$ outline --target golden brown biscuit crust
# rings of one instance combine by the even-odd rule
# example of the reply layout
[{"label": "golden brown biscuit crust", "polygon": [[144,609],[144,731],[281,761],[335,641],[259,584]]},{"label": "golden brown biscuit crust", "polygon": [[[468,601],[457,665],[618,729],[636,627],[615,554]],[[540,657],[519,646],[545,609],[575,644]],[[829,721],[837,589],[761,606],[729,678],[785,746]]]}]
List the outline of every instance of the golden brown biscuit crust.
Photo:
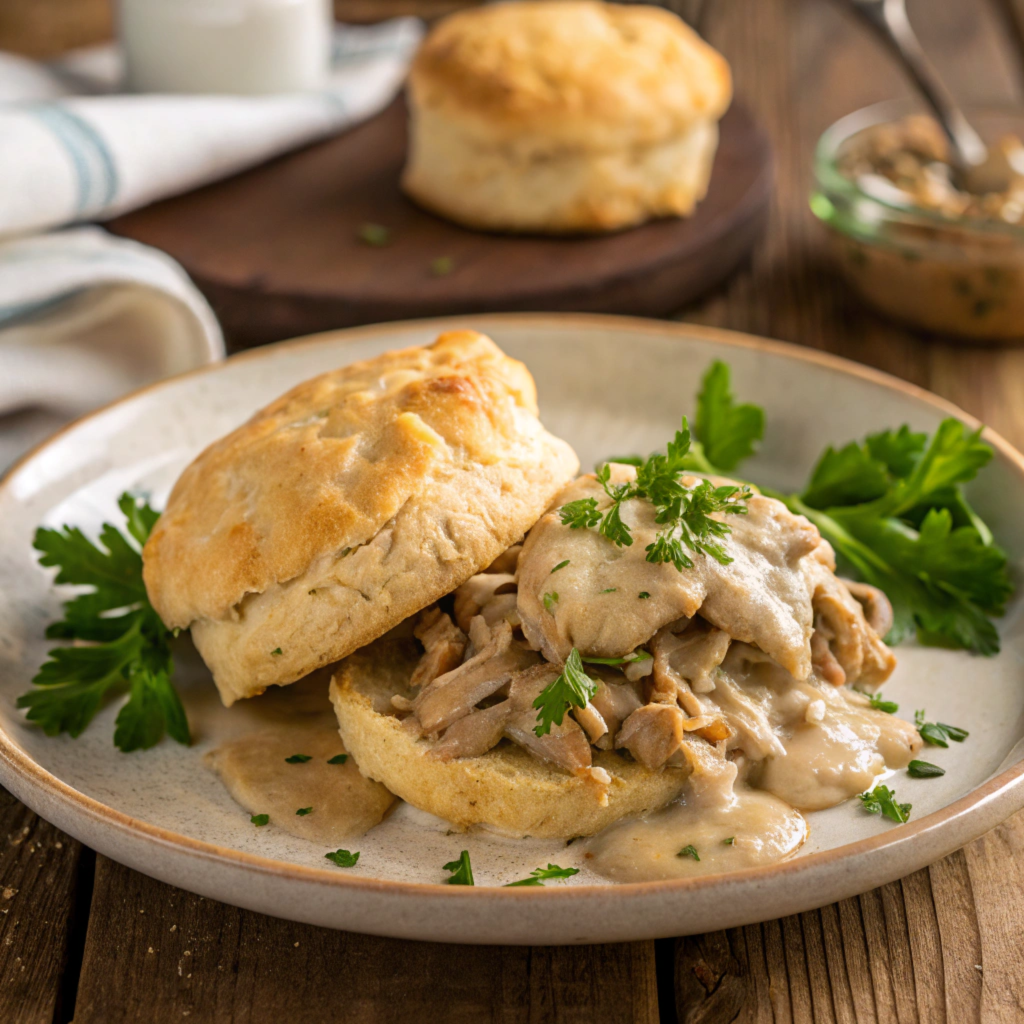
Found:
[{"label": "golden brown biscuit crust", "polygon": [[227,702],[297,678],[358,648],[462,583],[523,535],[578,466],[571,447],[546,432],[537,418],[535,385],[524,365],[505,356],[490,339],[471,330],[445,333],[431,346],[394,352],[322,375],[296,387],[202,453],[181,475],[144,551],[144,577],[152,603],[168,627],[189,627]]},{"label": "golden brown biscuit crust", "polygon": [[413,105],[476,117],[491,131],[506,130],[510,137],[527,132],[556,138],[561,145],[596,150],[653,144],[675,135],[696,121],[719,119],[731,100],[731,76],[727,62],[674,14],[654,6],[606,4],[587,0],[527,0],[483,6],[451,14],[432,30],[414,60],[409,81]]}]

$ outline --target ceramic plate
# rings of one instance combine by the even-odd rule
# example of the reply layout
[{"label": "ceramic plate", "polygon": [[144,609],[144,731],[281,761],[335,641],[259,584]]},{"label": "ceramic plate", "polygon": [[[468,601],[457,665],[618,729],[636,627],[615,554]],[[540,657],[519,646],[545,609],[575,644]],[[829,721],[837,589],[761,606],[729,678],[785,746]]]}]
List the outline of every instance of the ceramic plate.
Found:
[{"label": "ceramic plate", "polygon": [[[145,873],[206,896],[286,918],[349,930],[437,941],[538,944],[617,941],[701,932],[802,911],[881,885],[944,856],[1024,806],[1024,635],[1019,601],[1000,623],[1004,649],[996,659],[906,645],[898,648],[899,668],[884,692],[907,711],[919,707],[970,730],[970,740],[929,756],[948,770],[941,779],[899,781],[899,797],[914,805],[913,819],[901,827],[863,812],[855,802],[810,815],[810,838],[797,858],[774,867],[691,880],[611,886],[589,872],[578,852],[559,841],[516,841],[448,833],[445,825],[403,806],[357,844],[362,858],[351,871],[324,865],[324,849],[266,826],[256,830],[201,759],[223,737],[245,731],[268,710],[256,701],[221,709],[203,667],[186,647],[178,654],[180,683],[196,736],[190,749],[166,739],[154,750],[124,755],[111,745],[116,705],[107,707],[79,739],[49,738],[25,723],[13,706],[45,655],[44,626],[58,614],[60,597],[30,548],[36,526],[74,523],[91,530],[116,513],[115,498],[125,489],[148,493],[159,508],[180,470],[202,449],[291,385],[320,372],[391,349],[429,342],[443,326],[473,326],[490,333],[509,354],[526,362],[537,380],[544,423],[575,446],[585,468],[609,453],[660,448],[684,412],[692,411],[700,374],[714,357],[731,363],[737,395],[766,407],[768,430],[762,450],[744,473],[780,488],[799,485],[824,447],[903,423],[930,431],[949,413],[972,420],[935,397],[876,372],[812,351],[694,326],[595,316],[506,315],[366,327],[251,351],[228,362],[155,385],[78,422],[22,461],[0,488],[0,781],[34,810],[98,851]],[[996,456],[970,494],[1019,569],[1024,558],[1024,520],[1012,511],[1024,507],[1024,458],[990,432]],[[536,889],[500,889],[500,885],[549,860],[583,868],[571,881]],[[470,849],[477,887],[446,887],[441,866]]]}]

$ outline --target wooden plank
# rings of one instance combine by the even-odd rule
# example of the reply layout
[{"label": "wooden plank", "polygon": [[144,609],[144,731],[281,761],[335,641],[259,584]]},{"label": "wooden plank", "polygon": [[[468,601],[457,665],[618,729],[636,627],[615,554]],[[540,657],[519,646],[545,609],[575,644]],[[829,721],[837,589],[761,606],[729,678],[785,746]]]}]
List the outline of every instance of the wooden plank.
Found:
[{"label": "wooden plank", "polygon": [[470,947],[390,940],[301,925],[234,908],[172,888],[100,857],[75,1012],[75,1024],[158,1024],[189,1017],[209,1024],[273,1024],[294,1020],[315,1024],[344,1020],[348,1024],[401,1024],[414,1020],[443,1020],[454,1023],[550,1021],[568,1024],[654,1024],[658,1019],[653,943],[562,948]]},{"label": "wooden plank", "polygon": [[[92,861],[79,844],[31,812],[0,787],[0,1020],[5,1024],[48,1024],[52,1021],[69,1019],[74,1000],[76,970],[74,947],[79,913],[87,908],[76,905],[80,865],[87,873]],[[87,902],[87,886],[82,899]]]}]

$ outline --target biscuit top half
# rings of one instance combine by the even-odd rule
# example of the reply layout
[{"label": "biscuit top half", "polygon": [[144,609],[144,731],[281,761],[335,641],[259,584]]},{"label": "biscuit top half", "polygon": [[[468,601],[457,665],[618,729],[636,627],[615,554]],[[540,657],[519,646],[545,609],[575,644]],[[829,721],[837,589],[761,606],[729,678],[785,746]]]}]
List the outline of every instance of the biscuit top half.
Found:
[{"label": "biscuit top half", "polygon": [[211,445],[182,473],[144,550],[144,579],[153,605],[168,627],[186,627],[199,620],[237,619],[242,601],[302,575],[315,563],[340,559],[368,542],[401,511],[429,500],[438,480],[481,478],[489,483],[484,506],[474,511],[485,524],[502,522],[504,493],[525,479],[540,480],[531,522],[504,524],[521,537],[579,463],[570,446],[546,432],[538,419],[535,384],[526,366],[507,357],[488,337],[469,330],[444,333],[432,346],[396,351],[322,375],[298,385],[227,436]]},{"label": "biscuit top half", "polygon": [[415,58],[409,79],[414,105],[477,121],[482,131],[506,128],[510,135],[525,132],[549,136],[565,144],[596,150],[662,142],[701,120],[718,120],[731,100],[731,76],[727,61],[672,12],[651,6],[608,4],[587,0],[530,0],[487,5],[451,14],[432,30]]}]

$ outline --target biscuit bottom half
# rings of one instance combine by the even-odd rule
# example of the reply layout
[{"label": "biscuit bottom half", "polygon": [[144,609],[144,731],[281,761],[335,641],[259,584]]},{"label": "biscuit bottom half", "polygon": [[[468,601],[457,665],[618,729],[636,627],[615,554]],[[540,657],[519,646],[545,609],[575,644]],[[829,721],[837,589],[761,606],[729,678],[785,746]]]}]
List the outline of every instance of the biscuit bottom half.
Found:
[{"label": "biscuit bottom half", "polygon": [[628,144],[614,149],[592,149],[566,146],[544,136],[524,134],[517,138],[491,137],[477,123],[423,107],[412,112],[409,159],[402,178],[402,188],[418,204],[442,216],[472,228],[506,232],[553,233],[601,233],[626,228],[654,218],[689,215],[706,194],[718,141],[717,121],[697,119],[684,130],[651,144]]},{"label": "biscuit bottom half", "polygon": [[420,655],[414,640],[387,637],[344,659],[331,681],[330,692],[345,749],[351,753],[365,776],[381,783],[400,798],[461,828],[478,825],[512,837],[569,838],[594,834],[623,817],[648,813],[678,797],[690,772],[686,767],[673,767],[652,771],[613,752],[595,751],[594,767],[605,769],[612,780],[606,788],[597,787],[589,777],[573,775],[539,760],[507,739],[482,756],[444,761],[432,756],[433,741],[415,736],[396,714],[390,700],[394,695],[411,696],[408,683]]}]

